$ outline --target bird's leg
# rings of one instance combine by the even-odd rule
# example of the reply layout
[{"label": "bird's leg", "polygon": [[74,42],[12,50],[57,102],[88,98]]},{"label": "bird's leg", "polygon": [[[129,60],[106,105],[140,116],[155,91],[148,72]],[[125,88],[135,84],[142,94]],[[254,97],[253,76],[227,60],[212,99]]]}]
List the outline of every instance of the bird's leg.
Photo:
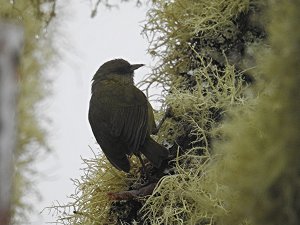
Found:
[{"label": "bird's leg", "polygon": [[145,165],[140,153],[136,153],[136,155],[139,159],[142,165],[143,171],[144,172],[146,176],[146,180],[149,180],[150,178],[150,177]]}]

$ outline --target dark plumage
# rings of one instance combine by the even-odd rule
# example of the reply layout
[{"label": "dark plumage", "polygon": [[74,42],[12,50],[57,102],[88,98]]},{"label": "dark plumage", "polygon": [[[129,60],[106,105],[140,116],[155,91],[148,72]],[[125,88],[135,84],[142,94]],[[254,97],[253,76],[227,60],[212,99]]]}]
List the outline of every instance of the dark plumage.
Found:
[{"label": "dark plumage", "polygon": [[134,86],[133,78],[134,70],[144,65],[142,64],[136,64],[132,65],[122,59],[116,59],[104,63],[97,71],[93,78],[92,89],[92,93],[89,110],[89,120],[92,130],[97,141],[109,161],[117,168],[126,172],[130,171],[130,164],[128,158],[131,154],[139,155],[141,153],[156,167],[160,167],[162,161],[168,157],[168,150],[153,140],[150,136],[156,128],[154,119],[153,110],[145,95],[139,89]]}]

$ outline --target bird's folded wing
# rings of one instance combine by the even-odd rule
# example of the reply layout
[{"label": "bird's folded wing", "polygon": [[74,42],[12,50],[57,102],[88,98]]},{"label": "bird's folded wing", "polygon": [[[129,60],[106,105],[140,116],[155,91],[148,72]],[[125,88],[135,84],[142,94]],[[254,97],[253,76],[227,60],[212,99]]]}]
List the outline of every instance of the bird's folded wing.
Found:
[{"label": "bird's folded wing", "polygon": [[127,91],[123,102],[119,102],[119,104],[115,104],[112,112],[110,124],[111,124],[111,135],[118,137],[126,144],[131,152],[136,153],[141,145],[143,144],[148,131],[148,105],[147,100],[144,94],[138,89],[134,87]]},{"label": "bird's folded wing", "polygon": [[111,134],[116,137],[118,137],[125,143],[126,143],[131,152],[135,153],[138,152],[139,146],[143,144],[147,133],[147,108],[143,106],[137,105],[139,106],[123,107],[118,109],[116,113],[112,117],[111,125],[112,124],[111,130]]}]

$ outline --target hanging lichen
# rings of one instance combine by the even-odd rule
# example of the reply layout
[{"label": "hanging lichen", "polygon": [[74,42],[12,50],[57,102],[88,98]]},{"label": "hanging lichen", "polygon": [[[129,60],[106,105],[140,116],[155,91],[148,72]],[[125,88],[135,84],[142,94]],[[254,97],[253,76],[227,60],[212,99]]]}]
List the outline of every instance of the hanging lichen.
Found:
[{"label": "hanging lichen", "polygon": [[37,196],[36,190],[33,185],[33,179],[37,176],[37,172],[32,167],[33,162],[38,158],[39,153],[45,152],[47,148],[46,140],[45,136],[46,132],[42,127],[40,121],[42,115],[38,115],[36,108],[37,103],[41,101],[46,94],[46,81],[41,74],[51,63],[50,59],[53,54],[53,48],[44,46],[51,46],[51,34],[46,31],[46,27],[54,15],[55,1],[16,1],[2,0],[0,10],[0,19],[20,24],[24,29],[24,42],[20,65],[18,72],[18,83],[19,87],[17,111],[17,145],[14,157],[15,164],[14,179],[14,186],[12,204],[12,218],[13,216],[12,224],[23,224],[33,206],[29,205],[26,196],[32,195]]}]

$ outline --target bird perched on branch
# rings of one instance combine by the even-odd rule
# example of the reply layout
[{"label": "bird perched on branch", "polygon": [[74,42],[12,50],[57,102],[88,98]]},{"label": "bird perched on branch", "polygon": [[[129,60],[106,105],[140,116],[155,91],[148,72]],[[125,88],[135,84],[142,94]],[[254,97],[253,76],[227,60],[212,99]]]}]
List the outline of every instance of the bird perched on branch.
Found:
[{"label": "bird perched on branch", "polygon": [[114,59],[103,64],[98,70],[94,76],[92,81],[92,94],[89,109],[89,120],[92,130],[97,141],[110,163],[118,169],[126,172],[130,172],[130,163],[128,157],[134,154],[140,159],[143,166],[144,167],[140,154],[141,153],[150,161],[153,166],[160,167],[163,160],[168,158],[168,150],[151,138],[150,134],[156,131],[156,127],[154,119],[153,110],[144,93],[137,88],[134,84],[133,78],[135,70],[143,66],[145,64],[131,64],[125,60],[121,59]]}]

